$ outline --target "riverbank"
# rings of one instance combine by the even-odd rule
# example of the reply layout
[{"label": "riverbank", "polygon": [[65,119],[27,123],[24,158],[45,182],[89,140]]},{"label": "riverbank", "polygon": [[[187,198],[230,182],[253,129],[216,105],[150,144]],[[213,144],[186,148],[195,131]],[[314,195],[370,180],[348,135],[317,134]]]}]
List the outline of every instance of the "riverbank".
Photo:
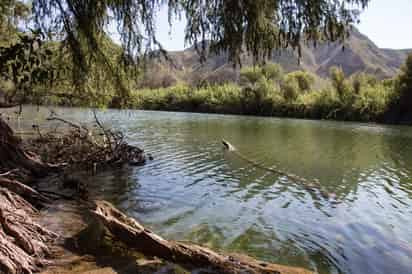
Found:
[{"label": "riverbank", "polygon": [[192,112],[205,113],[234,114],[260,116],[336,120],[370,122],[385,122],[385,115],[394,95],[393,90],[380,88],[367,90],[361,94],[352,98],[350,102],[341,100],[337,92],[331,89],[307,92],[298,96],[294,99],[289,100],[284,97],[280,91],[269,91],[262,95],[248,94],[242,87],[231,84],[219,86],[213,86],[195,89],[185,86],[150,90],[146,89],[133,92],[129,101],[129,107],[135,109]]},{"label": "riverbank", "polygon": [[266,76],[261,72],[245,71],[243,78],[248,78],[240,83],[208,84],[193,86],[182,84],[170,87],[150,89],[143,88],[131,91],[127,98],[120,98],[110,94],[91,101],[74,97],[70,99],[50,96],[47,101],[41,101],[46,105],[119,108],[204,113],[233,114],[245,115],[328,120],[370,122],[393,124],[403,124],[412,125],[412,109],[409,105],[409,84],[404,84],[398,79],[377,80],[373,75],[360,73],[345,79],[342,71],[336,69],[329,79],[318,78],[306,72],[300,71],[287,74],[280,79],[273,76]]}]

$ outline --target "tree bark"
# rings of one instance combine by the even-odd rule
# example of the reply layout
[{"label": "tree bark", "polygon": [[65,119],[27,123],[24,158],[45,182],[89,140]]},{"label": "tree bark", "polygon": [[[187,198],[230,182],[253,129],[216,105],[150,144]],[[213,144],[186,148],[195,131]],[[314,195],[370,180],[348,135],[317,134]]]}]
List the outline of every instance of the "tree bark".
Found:
[{"label": "tree bark", "polygon": [[[33,217],[37,214],[37,210],[32,206],[43,202],[47,202],[47,199],[26,184],[11,178],[28,178],[34,176],[40,176],[44,175],[50,170],[51,166],[42,162],[35,154],[24,150],[22,147],[21,140],[14,135],[12,130],[0,116],[0,168],[1,172],[0,177],[0,273],[32,273],[37,271],[44,262],[44,257],[49,254],[49,249],[46,244],[54,239],[56,235],[45,229],[35,222]],[[26,201],[24,198],[28,199],[32,204]]]},{"label": "tree bark", "polygon": [[32,273],[38,270],[41,265],[45,262],[43,258],[49,253],[49,249],[46,244],[54,239],[57,235],[43,228],[34,221],[33,216],[37,215],[37,210],[26,201],[18,195],[5,188],[0,188],[0,273]]},{"label": "tree bark", "polygon": [[207,248],[196,245],[165,240],[151,231],[145,228],[135,220],[128,217],[115,208],[110,203],[103,201],[97,201],[95,207],[92,213],[104,227],[108,229],[112,235],[127,245],[128,247],[133,248],[145,255],[154,256],[176,263],[186,266],[210,268],[217,273],[226,273],[230,274],[239,273],[272,273],[295,274],[299,273],[304,274],[308,274],[313,272],[300,268],[288,267],[256,260],[246,256],[227,256],[219,254]]},{"label": "tree bark", "polygon": [[27,171],[34,176],[42,176],[46,174],[50,169],[52,167],[42,162],[37,155],[23,149],[21,144],[21,140],[14,135],[12,130],[4,120],[0,116],[0,167],[7,170],[15,169],[17,168],[21,170],[21,172]]},{"label": "tree bark", "polygon": [[0,187],[3,187],[21,196],[26,199],[30,202],[35,205],[37,205],[40,203],[45,203],[50,202],[50,200],[32,188],[16,180],[12,180],[7,178],[2,178],[0,175]]}]

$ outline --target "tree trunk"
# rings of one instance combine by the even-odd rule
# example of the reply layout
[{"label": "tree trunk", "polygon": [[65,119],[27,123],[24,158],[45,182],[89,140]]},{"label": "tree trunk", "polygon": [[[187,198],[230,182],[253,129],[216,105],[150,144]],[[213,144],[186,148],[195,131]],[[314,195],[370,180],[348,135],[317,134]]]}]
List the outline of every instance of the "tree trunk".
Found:
[{"label": "tree trunk", "polygon": [[18,169],[22,173],[28,173],[33,176],[44,176],[51,167],[40,160],[39,157],[32,153],[23,149],[21,145],[21,140],[14,135],[12,130],[4,120],[0,116],[0,168],[5,170]]},{"label": "tree trunk", "polygon": [[125,243],[128,247],[133,248],[145,255],[154,256],[179,264],[190,267],[205,268],[211,269],[216,273],[234,274],[241,273],[272,274],[276,273],[283,274],[310,274],[310,271],[300,268],[290,267],[259,261],[246,256],[228,256],[217,253],[207,248],[192,244],[170,241],[165,240],[151,231],[145,228],[135,220],[128,217],[115,208],[110,203],[103,201],[97,201],[96,206],[92,213],[104,227],[106,227],[115,238]]}]

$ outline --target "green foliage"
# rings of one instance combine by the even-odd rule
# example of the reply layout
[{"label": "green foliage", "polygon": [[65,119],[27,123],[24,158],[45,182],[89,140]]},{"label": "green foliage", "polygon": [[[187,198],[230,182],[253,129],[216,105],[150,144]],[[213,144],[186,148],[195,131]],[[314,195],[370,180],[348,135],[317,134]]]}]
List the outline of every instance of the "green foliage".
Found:
[{"label": "green foliage", "polygon": [[22,1],[10,0],[2,0],[0,3],[0,46],[4,46],[8,45],[18,39],[17,34],[17,25],[21,22],[26,21],[30,13],[30,9],[27,3]]},{"label": "green foliage", "polygon": [[[404,123],[410,123],[412,116],[412,54],[409,55],[399,74],[397,78],[391,82],[393,87],[394,93],[391,98],[387,113],[385,113],[385,120],[389,122]],[[387,87],[391,83],[386,83]]]},{"label": "green foliage", "polygon": [[26,102],[28,96],[35,97],[34,88],[37,86],[51,84],[55,78],[55,74],[54,73],[56,69],[53,62],[51,61],[53,52],[43,46],[40,32],[33,32],[33,35],[19,34],[18,36],[18,40],[11,44],[6,46],[0,47],[0,62],[2,65],[0,68],[0,80],[5,81],[9,81],[15,86],[10,93],[6,94],[6,99],[9,103],[16,102],[22,103]]},{"label": "green foliage", "polygon": [[402,66],[401,71],[396,82],[396,88],[399,94],[399,96],[403,96],[408,93],[412,93],[412,54],[409,54],[409,55],[404,65]]},{"label": "green foliage", "polygon": [[283,68],[278,64],[276,63],[268,63],[261,67],[262,74],[268,79],[270,80],[277,81],[281,80],[284,74]]},{"label": "green foliage", "polygon": [[253,67],[248,67],[242,68],[242,70],[240,72],[240,82],[245,85],[249,84],[252,85],[256,84],[262,77],[264,77],[261,67],[251,66]]},{"label": "green foliage", "polygon": [[366,85],[359,91],[358,96],[354,103],[353,107],[356,111],[361,120],[370,121],[375,120],[386,111],[390,101],[392,95],[391,90],[386,89],[383,85],[379,84],[373,85]]},{"label": "green foliage", "polygon": [[[158,12],[162,7],[167,6],[170,24],[177,17],[186,16],[187,25],[185,31],[186,43],[194,45],[203,58],[208,50],[205,40],[210,39],[210,49],[215,52],[225,51],[233,62],[240,63],[240,57],[244,48],[252,55],[255,61],[262,61],[271,55],[273,50],[289,46],[295,49],[300,49],[300,41],[304,39],[308,41],[327,40],[335,41],[346,37],[346,27],[357,21],[360,10],[364,9],[369,0],[319,0],[311,1],[310,5],[301,0],[283,1],[271,1],[267,0],[255,1],[200,1],[196,0],[178,1],[138,0],[134,1],[122,0],[92,0],[88,1],[68,0],[32,0],[33,21],[28,25],[41,29],[51,41],[59,41],[60,46],[54,50],[60,51],[61,61],[71,76],[60,79],[65,85],[71,81],[77,93],[94,96],[97,89],[105,97],[114,91],[118,100],[128,101],[129,93],[136,85],[131,74],[142,72],[138,64],[149,55],[163,55],[164,51],[156,39],[155,22]],[[0,3],[0,25],[12,18],[19,18],[27,15],[26,1],[5,0]],[[282,71],[277,67],[268,65],[262,68],[262,73],[267,80],[252,79],[250,72],[248,76],[253,83],[261,82],[255,90],[259,101],[265,99],[258,91],[266,80],[276,81],[281,78]],[[111,48],[112,44],[107,42],[108,28],[117,30],[120,37],[121,47]],[[155,87],[175,84],[174,80],[166,76]]]},{"label": "green foliage", "polygon": [[363,72],[359,72],[351,76],[352,88],[354,93],[359,95],[362,89],[363,88],[369,86],[375,86],[378,84],[378,80],[373,76],[369,74],[367,74]]},{"label": "green foliage", "polygon": [[[139,98],[133,106],[137,108],[169,110],[228,113],[260,115],[270,115],[305,118],[328,119],[367,121],[378,121],[387,110],[394,95],[393,80],[378,81],[374,76],[363,73],[356,74],[349,78],[345,78],[342,70],[335,68],[331,71],[331,76],[322,89],[314,89],[314,82],[319,81],[314,75],[303,71],[289,73],[280,78],[280,74],[264,73],[264,66],[242,68],[240,86],[233,84],[217,85],[209,85],[198,88],[191,88],[184,86],[178,86],[174,88],[136,91],[132,97]],[[272,78],[268,75],[277,75]]]},{"label": "green foliage", "polygon": [[298,82],[296,78],[290,77],[286,77],[286,80],[282,82],[281,88],[283,92],[283,94],[286,100],[290,102],[296,100],[300,92],[299,82]]},{"label": "green foliage", "polygon": [[345,75],[342,69],[337,67],[331,67],[329,73],[329,75],[332,85],[335,89],[341,101],[346,103],[349,104],[351,103],[352,95],[350,92],[349,82],[348,81],[345,77]]},{"label": "green foliage", "polygon": [[[308,72],[304,71],[293,71],[295,72],[288,73],[285,77],[284,81],[287,82],[296,82],[299,90],[303,92],[310,91],[312,87],[315,82],[315,76],[312,74]],[[295,85],[295,83],[292,84]]]},{"label": "green foliage", "polygon": [[283,75],[283,71],[281,67],[277,64],[267,64],[263,66],[256,66],[243,68],[240,73],[240,83],[242,88],[244,111],[247,113],[260,113],[267,102],[270,98],[274,98],[273,94],[280,95],[277,89],[280,81]]}]

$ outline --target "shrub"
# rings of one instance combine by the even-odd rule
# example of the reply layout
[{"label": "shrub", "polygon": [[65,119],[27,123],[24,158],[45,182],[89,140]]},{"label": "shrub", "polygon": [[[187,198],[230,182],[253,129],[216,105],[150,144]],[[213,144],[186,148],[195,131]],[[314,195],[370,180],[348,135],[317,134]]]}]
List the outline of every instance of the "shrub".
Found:
[{"label": "shrub", "polygon": [[286,82],[291,81],[296,81],[298,85],[300,91],[306,92],[311,90],[312,87],[315,81],[315,76],[308,72],[304,71],[295,71],[287,74],[285,80]]},{"label": "shrub", "polygon": [[243,68],[240,72],[240,81],[242,85],[251,84],[253,84],[252,85],[257,83],[259,79],[263,77],[263,75],[261,67],[257,67],[255,66],[253,67],[247,67]]},{"label": "shrub", "polygon": [[282,79],[284,73],[282,68],[279,64],[275,63],[267,63],[269,64],[265,64],[261,69],[262,74],[269,80],[278,81]]},{"label": "shrub", "polygon": [[360,91],[359,95],[353,105],[354,110],[357,114],[358,118],[367,121],[375,120],[376,119],[387,110],[387,108],[391,95],[391,90],[385,88],[383,84],[367,85],[363,87]]},{"label": "shrub", "polygon": [[400,96],[406,96],[408,92],[409,93],[412,93],[412,52],[408,57],[404,65],[402,66],[401,71],[396,82],[396,89]]},{"label": "shrub", "polygon": [[365,88],[369,86],[376,86],[378,83],[378,81],[375,76],[363,72],[359,72],[351,76],[351,80],[353,92],[356,94],[360,94],[362,88]]},{"label": "shrub", "polygon": [[282,83],[281,88],[285,99],[290,102],[297,99],[298,96],[300,92],[299,82],[294,78],[292,77],[286,77],[286,78]]},{"label": "shrub", "polygon": [[343,104],[351,104],[353,101],[353,95],[350,90],[349,84],[345,77],[344,73],[342,69],[337,67],[331,67],[329,72],[330,78],[332,85],[336,91],[340,99]]},{"label": "shrub", "polygon": [[394,93],[391,97],[388,110],[384,116],[384,120],[387,122],[403,123],[412,124],[412,54],[410,54],[407,59],[404,65],[401,69],[400,73],[394,82]]}]

